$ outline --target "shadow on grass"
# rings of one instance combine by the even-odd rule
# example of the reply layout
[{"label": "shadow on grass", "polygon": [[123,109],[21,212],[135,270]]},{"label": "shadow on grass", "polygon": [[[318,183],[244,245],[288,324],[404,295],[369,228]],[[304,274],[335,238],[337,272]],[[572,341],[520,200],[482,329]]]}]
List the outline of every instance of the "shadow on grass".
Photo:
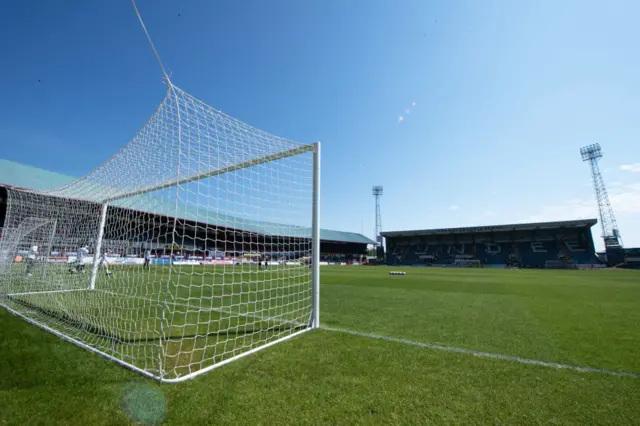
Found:
[{"label": "shadow on grass", "polygon": [[116,344],[128,344],[154,342],[160,342],[161,340],[176,339],[202,338],[212,336],[236,336],[248,334],[253,334],[261,332],[278,332],[291,331],[293,332],[307,328],[307,325],[303,325],[281,324],[273,326],[263,327],[246,327],[242,325],[227,329],[202,333],[178,334],[168,334],[164,336],[150,337],[142,337],[124,338],[106,329],[73,317],[65,313],[45,308],[41,306],[10,296],[4,296],[9,300],[48,318],[62,322],[71,327],[107,340]]}]

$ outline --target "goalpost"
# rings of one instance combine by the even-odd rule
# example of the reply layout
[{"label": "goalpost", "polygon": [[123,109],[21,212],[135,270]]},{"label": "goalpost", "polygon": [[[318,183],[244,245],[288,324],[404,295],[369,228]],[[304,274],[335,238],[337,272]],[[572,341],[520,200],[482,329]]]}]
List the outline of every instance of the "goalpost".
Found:
[{"label": "goalpost", "polygon": [[[167,77],[167,94],[155,113],[130,142],[103,165],[67,186],[44,192],[8,189],[6,227],[0,243],[0,306],[65,339],[155,379],[171,383],[184,380],[319,326],[319,204],[320,144],[300,144],[268,134],[219,112],[173,85]],[[17,261],[33,246],[39,246],[36,262]],[[25,269],[39,267],[37,275]]]}]

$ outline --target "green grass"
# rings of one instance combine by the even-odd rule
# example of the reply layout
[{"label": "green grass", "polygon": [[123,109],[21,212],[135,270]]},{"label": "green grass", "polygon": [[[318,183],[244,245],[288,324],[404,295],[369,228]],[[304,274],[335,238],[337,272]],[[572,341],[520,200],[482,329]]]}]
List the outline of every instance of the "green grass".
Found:
[{"label": "green grass", "polygon": [[[0,309],[0,424],[128,424],[132,423],[203,424],[461,424],[640,424],[640,379],[553,369],[421,348],[325,330],[314,330],[184,383],[160,385],[68,343]],[[632,271],[542,271],[470,269],[406,269],[407,276],[389,276],[387,268],[322,268],[321,322],[327,326],[423,342],[591,367],[640,373],[640,273]]]},{"label": "green grass", "polygon": [[308,326],[311,312],[311,273],[308,267],[302,265],[261,269],[253,265],[242,265],[222,267],[182,267],[156,266],[147,271],[139,267],[114,265],[108,278],[101,270],[93,290],[89,290],[90,272],[71,274],[66,265],[44,264],[28,278],[23,267],[12,268],[12,279],[9,283],[5,303],[8,307],[36,321],[109,355],[166,379],[175,379],[231,358],[262,344],[271,342]]}]

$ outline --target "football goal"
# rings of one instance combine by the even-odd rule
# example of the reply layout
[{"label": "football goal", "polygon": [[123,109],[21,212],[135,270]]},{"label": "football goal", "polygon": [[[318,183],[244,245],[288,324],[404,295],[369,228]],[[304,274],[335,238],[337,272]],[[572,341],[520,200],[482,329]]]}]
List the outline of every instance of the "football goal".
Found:
[{"label": "football goal", "polygon": [[154,114],[129,143],[97,169],[66,186],[42,192],[9,188],[4,232],[0,241],[0,306],[60,337],[145,375],[168,383],[185,380],[319,326],[319,144],[300,144],[268,134],[217,111],[173,85],[168,78],[166,96]]}]

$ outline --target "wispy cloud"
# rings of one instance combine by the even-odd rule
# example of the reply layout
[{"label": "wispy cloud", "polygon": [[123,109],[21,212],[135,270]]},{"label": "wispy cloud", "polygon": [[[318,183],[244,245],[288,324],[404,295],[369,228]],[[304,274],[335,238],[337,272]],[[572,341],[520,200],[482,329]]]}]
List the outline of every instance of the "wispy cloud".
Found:
[{"label": "wispy cloud", "polygon": [[555,221],[581,219],[593,218],[597,217],[597,208],[594,201],[580,200],[571,200],[555,205],[550,205],[542,206],[537,213],[525,219],[524,222],[534,222]]},{"label": "wispy cloud", "polygon": [[[526,221],[544,221],[567,220],[591,218],[598,218],[598,211],[595,199],[572,199],[560,204],[543,206],[536,214],[527,218]],[[615,213],[640,214],[640,181],[638,183],[615,185],[610,192],[610,198],[611,204]]]},{"label": "wispy cloud", "polygon": [[624,185],[616,188],[615,193],[611,195],[611,203],[615,212],[630,213],[640,213],[640,182],[637,183]]},{"label": "wispy cloud", "polygon": [[640,163],[633,163],[635,164],[621,165],[620,168],[621,170],[638,173],[640,173]]},{"label": "wispy cloud", "polygon": [[484,212],[484,216],[485,216],[489,217],[494,215],[494,212],[491,210],[489,210]]},{"label": "wispy cloud", "polygon": [[450,205],[448,208],[449,210],[454,211],[459,209],[459,206],[455,205]]}]

